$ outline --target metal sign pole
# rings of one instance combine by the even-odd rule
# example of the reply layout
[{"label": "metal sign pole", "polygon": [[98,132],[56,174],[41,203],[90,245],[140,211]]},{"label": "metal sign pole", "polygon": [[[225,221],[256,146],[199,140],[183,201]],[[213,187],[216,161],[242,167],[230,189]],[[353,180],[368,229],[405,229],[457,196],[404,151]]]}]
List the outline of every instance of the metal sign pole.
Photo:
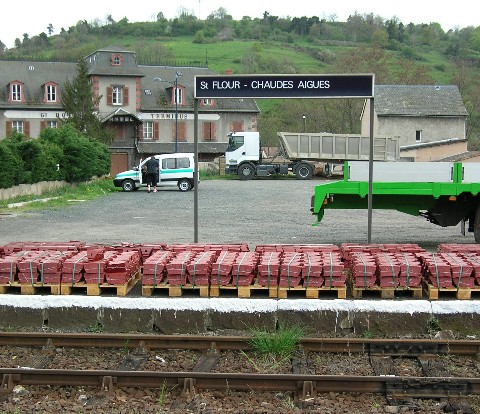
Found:
[{"label": "metal sign pole", "polygon": [[373,137],[374,131],[374,100],[373,96],[370,100],[370,137],[369,160],[369,172],[368,195],[368,225],[367,243],[370,244],[372,240],[372,203],[373,195],[372,197],[373,189],[373,168],[374,146],[374,141]]},{"label": "metal sign pole", "polygon": [[198,231],[198,188],[199,184],[198,153],[198,109],[199,105],[198,103],[198,99],[194,99],[194,243],[198,243],[199,238]]}]

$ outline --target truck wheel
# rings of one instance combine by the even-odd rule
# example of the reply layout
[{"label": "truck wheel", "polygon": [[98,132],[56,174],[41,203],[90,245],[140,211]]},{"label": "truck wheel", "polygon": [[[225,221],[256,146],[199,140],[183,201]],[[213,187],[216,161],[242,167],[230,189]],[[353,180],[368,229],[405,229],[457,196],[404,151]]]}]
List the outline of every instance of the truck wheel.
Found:
[{"label": "truck wheel", "polygon": [[255,166],[250,163],[243,163],[238,169],[238,176],[239,176],[241,180],[252,180],[255,174]]},{"label": "truck wheel", "polygon": [[127,192],[134,191],[135,189],[135,185],[133,181],[134,180],[127,179],[122,182],[122,187],[123,191]]},{"label": "truck wheel", "polygon": [[480,206],[478,206],[475,213],[474,228],[473,230],[474,234],[474,239],[476,243],[480,243]]},{"label": "truck wheel", "polygon": [[310,179],[313,175],[313,169],[311,165],[304,163],[299,163],[295,170],[295,174],[298,179],[307,180],[305,179]]},{"label": "truck wheel", "polygon": [[182,179],[178,181],[178,188],[183,192],[189,191],[192,187],[191,182],[187,179]]}]

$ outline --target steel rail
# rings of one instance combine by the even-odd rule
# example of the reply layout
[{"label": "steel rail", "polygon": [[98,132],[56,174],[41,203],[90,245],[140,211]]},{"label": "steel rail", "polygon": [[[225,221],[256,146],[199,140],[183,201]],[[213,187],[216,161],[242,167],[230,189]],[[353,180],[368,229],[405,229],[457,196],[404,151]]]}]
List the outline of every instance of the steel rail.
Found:
[{"label": "steel rail", "polygon": [[[128,348],[132,349],[143,346],[149,349],[178,349],[201,350],[213,349],[220,350],[246,350],[251,349],[250,341],[253,337],[243,336],[160,335],[136,334],[67,333],[31,332],[0,332],[0,346],[36,346],[40,347],[48,345],[56,347],[75,347]],[[423,354],[442,354],[475,355],[480,354],[480,340],[379,339],[347,338],[315,338],[307,337],[300,340],[300,345],[304,350],[316,352],[349,353],[367,353],[372,355],[409,356],[417,356]]]},{"label": "steel rail", "polygon": [[320,393],[336,392],[355,393],[379,393],[398,398],[441,398],[480,395],[480,378],[425,377],[356,376],[330,375],[255,374],[235,373],[172,372],[92,370],[20,369],[1,368],[0,373],[2,380],[1,389],[12,390],[15,385],[60,386],[85,386],[98,387],[103,391],[110,391],[117,387],[136,387],[159,388],[163,386],[174,387],[181,386],[183,392],[188,393],[200,389],[248,391],[295,391],[301,399]]}]

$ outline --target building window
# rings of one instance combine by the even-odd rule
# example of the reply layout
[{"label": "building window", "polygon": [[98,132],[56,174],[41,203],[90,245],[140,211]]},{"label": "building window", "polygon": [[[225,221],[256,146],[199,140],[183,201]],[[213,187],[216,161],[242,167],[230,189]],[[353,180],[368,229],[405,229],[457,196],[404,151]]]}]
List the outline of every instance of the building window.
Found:
[{"label": "building window", "polygon": [[111,65],[114,66],[119,66],[123,63],[123,59],[122,55],[118,54],[113,54],[111,58]]},{"label": "building window", "polygon": [[46,84],[46,102],[57,102],[57,90],[56,85],[52,84],[48,84],[47,86]]},{"label": "building window", "polygon": [[18,132],[19,133],[23,134],[24,130],[24,128],[23,121],[12,121],[12,130],[14,130]]},{"label": "building window", "polygon": [[56,129],[58,124],[57,121],[46,121],[46,125],[48,128],[52,128]]},{"label": "building window", "polygon": [[416,133],[415,138],[416,142],[421,142],[422,135],[422,131],[420,130],[416,130]]},{"label": "building window", "polygon": [[208,98],[206,99],[202,99],[201,104],[201,105],[206,106],[212,106],[213,102],[212,99],[208,99]]},{"label": "building window", "polygon": [[13,85],[12,83],[11,94],[11,101],[20,102],[22,101],[22,85],[18,83],[14,83]]},{"label": "building window", "polygon": [[123,103],[123,88],[119,86],[114,86],[112,89],[112,104],[115,105],[122,105]]},{"label": "building window", "polygon": [[174,88],[174,104],[181,105],[183,104],[183,89],[181,88]]},{"label": "building window", "polygon": [[145,121],[143,125],[143,138],[146,139],[153,139],[153,122],[151,121]]}]

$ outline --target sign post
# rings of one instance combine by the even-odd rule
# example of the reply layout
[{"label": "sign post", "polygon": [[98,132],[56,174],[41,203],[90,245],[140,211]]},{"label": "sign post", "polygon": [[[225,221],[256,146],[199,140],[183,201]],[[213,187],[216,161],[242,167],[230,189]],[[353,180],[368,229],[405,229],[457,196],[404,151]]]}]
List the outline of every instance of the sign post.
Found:
[{"label": "sign post", "polygon": [[[373,152],[374,74],[306,74],[290,75],[286,74],[270,75],[196,75],[194,79],[194,96],[196,109],[198,99],[247,98],[264,98],[271,99],[280,98],[284,99],[293,98],[299,99],[312,98],[357,98],[370,99],[370,138],[369,171],[368,218],[368,243],[371,243]],[[198,208],[196,195],[194,204],[195,214],[195,242],[198,242],[198,231],[197,226]],[[198,128],[195,127],[194,137],[195,159],[198,160]],[[198,114],[195,110],[195,126],[198,121]],[[193,190],[198,191],[198,184]]]}]

